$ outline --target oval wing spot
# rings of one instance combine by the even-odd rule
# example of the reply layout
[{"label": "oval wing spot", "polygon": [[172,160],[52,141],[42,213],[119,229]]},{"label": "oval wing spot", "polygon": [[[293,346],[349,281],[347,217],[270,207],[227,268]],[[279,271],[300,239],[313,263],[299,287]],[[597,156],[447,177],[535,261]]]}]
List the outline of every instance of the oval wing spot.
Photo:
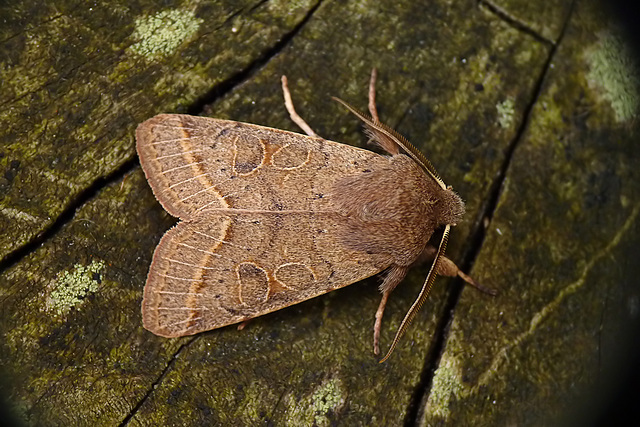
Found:
[{"label": "oval wing spot", "polygon": [[240,134],[235,138],[234,145],[234,149],[233,168],[236,174],[242,176],[246,176],[251,174],[258,170],[264,164],[266,148],[264,142],[259,138],[250,135]]},{"label": "oval wing spot", "polygon": [[244,262],[237,265],[236,269],[236,273],[238,281],[238,294],[241,304],[245,304],[251,306],[267,301],[269,292],[269,281],[267,273],[265,269],[252,262]]},{"label": "oval wing spot", "polygon": [[274,278],[284,287],[289,289],[298,290],[307,288],[317,281],[316,276],[313,270],[304,264],[300,263],[286,263],[277,267],[274,273]]},{"label": "oval wing spot", "polygon": [[289,144],[280,148],[272,155],[271,164],[276,168],[282,170],[291,170],[303,167],[310,162],[311,154],[310,150],[306,147],[298,144]]}]

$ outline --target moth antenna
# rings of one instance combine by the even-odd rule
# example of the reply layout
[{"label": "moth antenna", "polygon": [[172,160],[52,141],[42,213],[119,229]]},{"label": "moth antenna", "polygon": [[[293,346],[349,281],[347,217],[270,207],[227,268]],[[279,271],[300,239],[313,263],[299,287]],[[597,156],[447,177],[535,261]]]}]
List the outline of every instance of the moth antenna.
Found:
[{"label": "moth antenna", "polygon": [[281,79],[282,87],[285,104],[285,106],[293,122],[297,125],[308,135],[314,137],[318,137],[318,136],[302,117],[298,115],[295,109],[288,86],[288,81],[286,76],[282,74]]},{"label": "moth antenna", "polygon": [[369,91],[369,101],[368,108],[369,106],[369,111],[374,122],[379,121],[379,117],[377,111],[376,103],[375,101],[376,95],[375,86],[377,78],[377,69],[373,67],[370,78]]},{"label": "moth antenna", "polygon": [[392,141],[413,158],[423,169],[429,173],[436,182],[446,191],[447,187],[431,163],[418,149],[405,138],[397,132],[388,126],[368,116],[344,101],[336,97],[331,98],[344,106],[361,120],[374,131],[379,133]]},{"label": "moth antenna", "polygon": [[445,227],[443,235],[436,256],[426,279],[419,295],[405,316],[386,355],[381,359],[379,363],[383,363],[388,359],[411,322],[427,298],[430,292],[436,276],[436,272],[441,258],[446,248],[450,229],[450,225],[448,223]]}]

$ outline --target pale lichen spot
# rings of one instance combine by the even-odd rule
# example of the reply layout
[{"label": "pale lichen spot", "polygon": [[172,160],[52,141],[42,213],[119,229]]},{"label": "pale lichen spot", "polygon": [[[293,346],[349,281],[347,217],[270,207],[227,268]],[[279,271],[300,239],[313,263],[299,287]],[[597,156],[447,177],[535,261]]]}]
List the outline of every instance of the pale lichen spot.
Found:
[{"label": "pale lichen spot", "polygon": [[48,301],[48,306],[59,315],[64,315],[73,307],[79,306],[83,301],[86,296],[97,291],[99,282],[98,276],[100,272],[104,267],[104,261],[94,261],[87,266],[81,265],[75,265],[73,269],[64,271],[58,274],[53,284],[53,289],[50,294]]},{"label": "pale lichen spot", "polygon": [[462,373],[457,361],[451,356],[443,356],[440,364],[434,375],[432,388],[427,405],[427,412],[430,417],[437,417],[445,420],[449,418],[449,405],[451,400],[459,398],[463,392]]},{"label": "pale lichen spot", "polygon": [[11,220],[17,220],[25,222],[34,223],[38,223],[43,220],[34,216],[27,212],[16,209],[6,207],[2,207],[0,210],[0,215],[4,216]]},{"label": "pale lichen spot", "polygon": [[303,391],[301,395],[299,390],[293,390],[284,397],[286,408],[285,420],[281,425],[292,426],[298,426],[303,425],[324,427],[335,424],[340,412],[344,406],[346,401],[346,393],[342,381],[337,378],[324,380],[313,388],[309,393]]},{"label": "pale lichen spot", "polygon": [[512,98],[507,98],[507,99],[497,104],[496,107],[498,115],[498,123],[500,127],[506,129],[510,127],[513,123],[515,112],[514,102]]},{"label": "pale lichen spot", "polygon": [[332,423],[329,417],[330,414],[336,414],[345,403],[344,392],[342,388],[342,382],[338,379],[335,378],[325,382],[312,394],[312,407],[315,413],[315,425],[320,426],[327,426],[332,424]]},{"label": "pale lichen spot", "polygon": [[637,65],[633,58],[626,40],[619,33],[616,29],[600,33],[598,42],[586,51],[585,55],[590,67],[590,71],[587,76],[590,87],[598,90],[602,97],[609,102],[614,112],[617,123],[634,118],[640,110],[640,75],[637,70]]},{"label": "pale lichen spot", "polygon": [[133,38],[138,41],[129,48],[134,53],[152,59],[159,59],[171,54],[186,40],[196,33],[203,21],[202,19],[195,17],[195,11],[175,10],[166,10],[150,16],[141,17],[136,20]]}]

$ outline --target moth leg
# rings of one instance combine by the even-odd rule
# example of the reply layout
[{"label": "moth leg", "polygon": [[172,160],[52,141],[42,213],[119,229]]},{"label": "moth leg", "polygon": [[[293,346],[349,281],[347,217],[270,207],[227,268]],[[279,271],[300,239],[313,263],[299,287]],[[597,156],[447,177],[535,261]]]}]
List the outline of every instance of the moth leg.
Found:
[{"label": "moth leg", "polygon": [[[492,295],[497,295],[497,291],[482,285],[460,270],[458,266],[450,259],[443,255],[441,257],[437,272],[437,274],[449,277],[459,277],[467,283],[482,292]],[[435,256],[436,248],[432,246],[428,245],[423,252],[421,257],[425,260],[431,259]]]},{"label": "moth leg", "polygon": [[243,330],[250,322],[253,319],[248,319],[238,324],[237,329],[239,331]]},{"label": "moth leg", "polygon": [[373,335],[374,350],[374,354],[379,354],[379,342],[382,320],[383,314],[390,294],[393,290],[405,277],[408,271],[408,267],[394,266],[389,269],[389,270],[384,280],[380,286],[380,289],[383,295],[378,308],[376,312]]},{"label": "moth leg", "polygon": [[469,276],[462,272],[454,262],[448,258],[442,255],[438,268],[437,273],[444,276],[453,277],[459,277],[467,283],[484,293],[496,296],[497,292],[493,289],[489,288],[482,285]]},{"label": "moth leg", "polygon": [[288,83],[287,79],[285,75],[281,76],[282,88],[285,102],[285,106],[290,115],[291,119],[295,123],[308,135],[314,137],[319,137],[304,120],[299,116],[295,110],[292,100],[290,92],[288,87]]},{"label": "moth leg", "polygon": [[369,88],[369,101],[368,105],[369,111],[372,117],[375,122],[379,122],[379,118],[376,105],[375,98],[375,86],[377,78],[377,69],[373,67],[371,74]]}]

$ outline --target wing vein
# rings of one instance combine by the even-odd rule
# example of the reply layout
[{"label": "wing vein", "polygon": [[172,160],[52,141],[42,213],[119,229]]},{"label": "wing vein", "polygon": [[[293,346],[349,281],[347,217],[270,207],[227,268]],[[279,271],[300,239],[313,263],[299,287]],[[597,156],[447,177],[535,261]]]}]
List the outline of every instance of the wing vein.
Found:
[{"label": "wing vein", "polygon": [[207,176],[210,174],[208,173],[204,173],[193,177],[176,183],[169,186],[168,189],[171,189],[179,185],[195,180],[202,177]]},{"label": "wing vein", "polygon": [[203,164],[206,162],[194,162],[196,163],[192,163],[180,166],[166,170],[161,172],[162,174],[166,174],[166,173],[181,169],[196,165]]},{"label": "wing vein", "polygon": [[184,155],[185,154],[195,153],[203,151],[200,149],[193,149],[195,150],[183,151],[178,153],[167,155],[157,157],[154,159],[158,160],[175,157]]}]

